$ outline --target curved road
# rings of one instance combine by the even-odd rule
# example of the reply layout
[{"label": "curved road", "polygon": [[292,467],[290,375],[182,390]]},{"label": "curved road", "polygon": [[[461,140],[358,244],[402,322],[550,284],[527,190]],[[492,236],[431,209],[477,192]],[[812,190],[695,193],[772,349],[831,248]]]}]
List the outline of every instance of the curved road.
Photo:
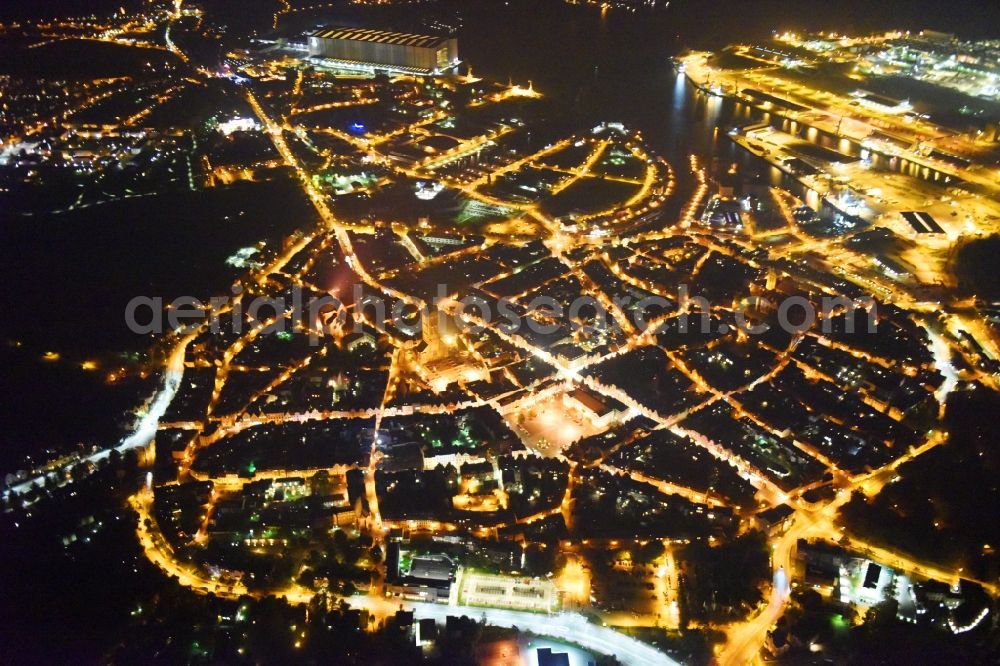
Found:
[{"label": "curved road", "polygon": [[609,628],[590,623],[581,615],[574,613],[545,614],[501,609],[416,602],[403,605],[413,610],[415,619],[429,618],[443,624],[447,616],[465,615],[471,618],[485,618],[490,625],[513,627],[577,644],[588,650],[613,656],[626,666],[679,666],[679,664],[651,646]]}]

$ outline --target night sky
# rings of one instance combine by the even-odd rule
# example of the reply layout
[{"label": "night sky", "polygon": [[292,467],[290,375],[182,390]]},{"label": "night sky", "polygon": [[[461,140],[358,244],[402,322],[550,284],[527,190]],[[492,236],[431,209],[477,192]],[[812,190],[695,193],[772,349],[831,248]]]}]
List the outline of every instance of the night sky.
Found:
[{"label": "night sky", "polygon": [[[1000,3],[996,0],[833,0],[671,0],[671,12],[681,12],[696,25],[703,21],[717,29],[771,27],[838,30],[845,31],[896,28],[917,30],[925,28],[954,32],[964,37],[1000,37]],[[142,4],[137,0],[5,0],[0,7],[0,19],[112,12],[123,5],[127,9]],[[469,0],[453,3],[457,6],[472,4],[499,4],[500,0]],[[207,6],[236,2],[238,0],[204,0],[201,4]],[[554,0],[537,0],[542,11],[546,3]],[[269,3],[240,3],[265,6]]]}]

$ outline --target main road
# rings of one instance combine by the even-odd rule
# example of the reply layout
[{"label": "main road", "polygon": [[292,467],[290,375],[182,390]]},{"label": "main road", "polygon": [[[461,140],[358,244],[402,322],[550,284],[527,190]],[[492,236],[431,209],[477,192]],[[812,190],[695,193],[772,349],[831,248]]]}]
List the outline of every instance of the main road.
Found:
[{"label": "main road", "polygon": [[593,624],[581,615],[576,613],[545,614],[512,610],[416,602],[404,605],[413,611],[415,619],[431,619],[442,624],[448,616],[464,615],[475,619],[484,618],[490,625],[512,627],[570,642],[601,654],[612,655],[625,666],[680,666],[677,662],[649,645],[607,627]]},{"label": "main road", "polygon": [[98,450],[86,456],[75,458],[62,469],[34,475],[5,489],[4,496],[14,493],[19,495],[30,491],[35,483],[43,485],[49,475],[55,473],[63,478],[70,467],[79,464],[96,464],[108,458],[112,451],[124,452],[133,449],[146,447],[153,439],[159,426],[160,418],[164,415],[179,387],[183,377],[186,348],[193,336],[188,336],[180,341],[173,350],[165,366],[161,385],[150,398],[138,417],[131,432],[113,446]]}]

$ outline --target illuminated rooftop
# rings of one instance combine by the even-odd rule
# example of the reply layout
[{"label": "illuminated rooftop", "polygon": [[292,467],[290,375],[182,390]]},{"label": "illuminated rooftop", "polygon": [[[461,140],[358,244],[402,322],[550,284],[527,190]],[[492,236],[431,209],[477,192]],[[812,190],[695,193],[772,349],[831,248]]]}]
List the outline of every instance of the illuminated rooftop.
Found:
[{"label": "illuminated rooftop", "polygon": [[319,38],[393,44],[426,48],[433,48],[439,46],[447,41],[446,37],[384,31],[361,28],[324,28],[314,32],[309,36]]}]

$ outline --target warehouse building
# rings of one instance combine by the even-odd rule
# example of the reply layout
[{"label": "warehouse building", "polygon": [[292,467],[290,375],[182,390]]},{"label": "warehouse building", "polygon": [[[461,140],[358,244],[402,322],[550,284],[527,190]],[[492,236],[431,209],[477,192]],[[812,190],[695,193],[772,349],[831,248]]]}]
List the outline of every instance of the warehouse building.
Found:
[{"label": "warehouse building", "polygon": [[421,35],[356,28],[325,28],[312,33],[308,39],[309,56],[330,59],[374,70],[387,70],[420,73],[440,73],[459,63],[458,56],[457,38]]}]

